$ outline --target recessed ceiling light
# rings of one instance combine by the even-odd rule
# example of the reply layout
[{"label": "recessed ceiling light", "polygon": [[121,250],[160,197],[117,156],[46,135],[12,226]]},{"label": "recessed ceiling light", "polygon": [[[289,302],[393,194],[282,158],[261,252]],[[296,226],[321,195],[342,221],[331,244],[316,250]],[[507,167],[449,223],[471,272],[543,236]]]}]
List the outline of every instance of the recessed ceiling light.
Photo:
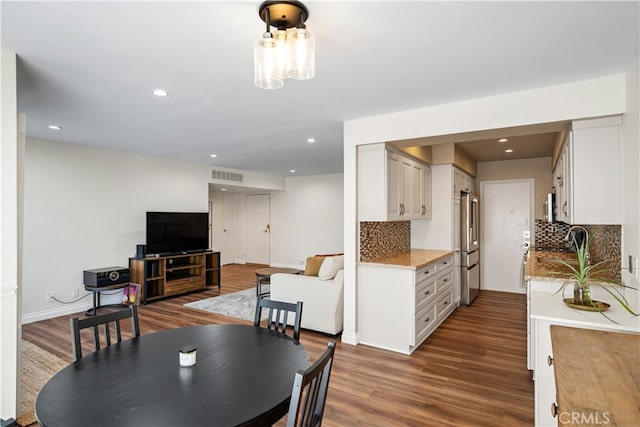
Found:
[{"label": "recessed ceiling light", "polygon": [[168,95],[168,93],[166,90],[162,89],[154,89],[152,93],[157,96],[160,97],[164,97]]},{"label": "recessed ceiling light", "polygon": [[54,130],[61,130],[62,128],[61,126],[57,125],[49,125],[48,128]]},{"label": "recessed ceiling light", "polygon": [[227,191],[227,189],[225,188],[221,188],[221,191]]},{"label": "recessed ceiling light", "polygon": [[295,169],[291,169],[290,171],[291,173],[295,173],[297,171]]},{"label": "recessed ceiling light", "polygon": [[512,153],[513,151],[513,149],[506,149],[505,152],[508,153]]},{"label": "recessed ceiling light", "polygon": [[306,142],[311,144],[316,142],[315,138],[309,138],[306,140],[308,141]]},{"label": "recessed ceiling light", "polygon": [[215,158],[217,157],[217,154],[211,154],[210,157]]},{"label": "recessed ceiling light", "polygon": [[506,138],[502,138],[497,142],[503,143],[508,141],[508,139]]}]

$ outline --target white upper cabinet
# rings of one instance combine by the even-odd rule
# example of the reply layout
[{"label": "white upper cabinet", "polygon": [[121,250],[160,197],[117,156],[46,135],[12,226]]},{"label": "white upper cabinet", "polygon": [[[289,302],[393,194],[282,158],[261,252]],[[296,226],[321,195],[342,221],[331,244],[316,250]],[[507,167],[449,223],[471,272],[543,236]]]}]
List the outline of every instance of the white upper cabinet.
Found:
[{"label": "white upper cabinet", "polygon": [[556,194],[557,220],[571,224],[620,224],[622,219],[621,192],[621,118],[617,116],[607,118],[573,121],[572,130],[554,170],[554,185]]},{"label": "white upper cabinet", "polygon": [[387,149],[383,143],[358,147],[358,216],[360,221],[383,221],[406,220],[430,218],[431,210],[431,170],[429,165],[420,162],[409,157]]}]

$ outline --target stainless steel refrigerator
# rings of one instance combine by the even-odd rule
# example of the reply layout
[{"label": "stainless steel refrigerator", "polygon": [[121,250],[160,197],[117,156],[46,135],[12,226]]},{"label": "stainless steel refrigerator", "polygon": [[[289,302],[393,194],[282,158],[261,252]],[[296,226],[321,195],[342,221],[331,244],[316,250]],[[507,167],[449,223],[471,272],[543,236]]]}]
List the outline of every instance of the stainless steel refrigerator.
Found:
[{"label": "stainless steel refrigerator", "polygon": [[460,253],[461,263],[461,303],[464,305],[470,305],[479,294],[480,284],[480,274],[479,276],[480,262],[479,254],[480,248],[479,241],[478,198],[470,193],[462,192],[460,200],[461,208],[461,232]]}]

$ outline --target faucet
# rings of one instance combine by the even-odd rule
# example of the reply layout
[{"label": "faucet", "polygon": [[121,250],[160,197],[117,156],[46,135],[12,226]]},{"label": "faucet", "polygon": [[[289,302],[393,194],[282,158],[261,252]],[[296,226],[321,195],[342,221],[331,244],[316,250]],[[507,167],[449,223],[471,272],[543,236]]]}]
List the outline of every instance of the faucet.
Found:
[{"label": "faucet", "polygon": [[[564,241],[569,241],[569,239],[573,230],[577,229],[581,229],[585,234],[585,240],[582,241],[582,244],[588,245],[587,244],[589,241],[589,234],[588,230],[584,227],[580,225],[572,225],[569,229],[567,233],[564,238]],[[590,253],[589,248],[590,247],[586,246],[586,252],[585,257],[588,264],[590,260]],[[576,249],[578,249],[577,246]]]}]

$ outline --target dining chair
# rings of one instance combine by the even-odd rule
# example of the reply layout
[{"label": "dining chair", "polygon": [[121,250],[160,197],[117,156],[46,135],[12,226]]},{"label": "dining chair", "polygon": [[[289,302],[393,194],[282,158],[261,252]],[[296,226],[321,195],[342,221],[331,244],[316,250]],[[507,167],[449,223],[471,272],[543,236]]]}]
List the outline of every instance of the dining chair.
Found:
[{"label": "dining chair", "polygon": [[139,322],[138,319],[137,306],[133,304],[126,309],[86,318],[74,318],[70,319],[71,332],[72,336],[72,347],[73,355],[76,361],[82,358],[82,350],[80,336],[80,331],[89,328],[93,328],[93,337],[95,352],[101,348],[100,339],[99,326],[103,327],[105,347],[111,345],[111,329],[110,324],[114,323],[115,337],[118,343],[122,341],[120,321],[131,318],[132,338],[140,336]]},{"label": "dining chair", "polygon": [[262,315],[262,309],[268,309],[267,325],[267,329],[275,331],[286,335],[287,327],[290,326],[288,320],[289,313],[295,314],[295,318],[293,322],[293,338],[297,345],[299,343],[300,329],[303,303],[299,301],[296,303],[291,303],[261,298],[257,298],[256,311],[255,310],[254,326],[260,326]]},{"label": "dining chair", "polygon": [[287,420],[286,427],[316,427],[321,426],[327,394],[330,375],[334,358],[336,342],[330,341],[326,350],[314,364],[305,370],[299,370],[295,375]]}]

